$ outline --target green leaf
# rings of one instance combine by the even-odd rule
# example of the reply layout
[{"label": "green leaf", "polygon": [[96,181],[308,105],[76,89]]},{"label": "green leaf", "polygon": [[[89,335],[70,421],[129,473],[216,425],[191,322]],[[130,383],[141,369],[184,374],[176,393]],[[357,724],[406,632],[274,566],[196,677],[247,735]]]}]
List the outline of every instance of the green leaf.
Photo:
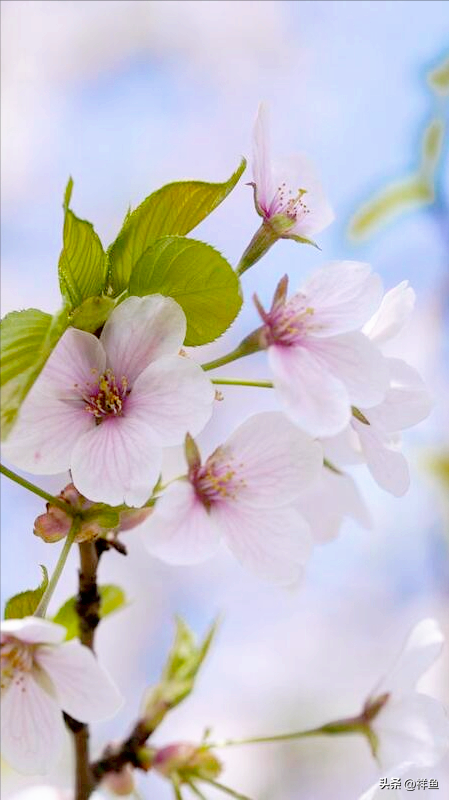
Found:
[{"label": "green leaf", "polygon": [[[103,618],[123,607],[126,603],[126,596],[121,588],[112,584],[99,586],[99,593],[101,598],[100,613],[100,618]],[[63,625],[67,629],[66,640],[74,638],[78,636],[79,626],[78,616],[76,610],[76,597],[72,597],[64,603],[53,618],[53,622]]]},{"label": "green leaf", "polygon": [[65,309],[53,317],[47,313],[34,309],[8,313],[1,322],[0,331],[0,343],[1,361],[0,374],[2,438],[6,437],[12,428],[20,406],[58,340],[68,325],[68,315]]},{"label": "green leaf", "polygon": [[412,176],[391,184],[361,207],[355,214],[350,222],[348,234],[351,238],[359,241],[368,239],[377,229],[399,217],[405,212],[430,204],[433,200],[434,192],[428,182],[417,175]]},{"label": "green leaf", "polygon": [[99,238],[90,222],[78,218],[69,208],[69,204],[74,183],[70,177],[65,193],[64,202],[63,248],[60,256],[58,268],[61,293],[69,302],[72,307],[77,307],[87,298],[101,294],[105,286],[107,275],[107,259]]},{"label": "green leaf", "polygon": [[154,729],[162,720],[167,712],[183,701],[193,690],[198,673],[208,652],[217,628],[216,622],[212,625],[203,641],[198,643],[193,633],[182,619],[177,618],[175,639],[162,674],[160,682],[145,693],[143,701],[143,713],[149,728]]},{"label": "green leaf", "polygon": [[231,324],[239,312],[242,302],[238,277],[227,261],[211,246],[195,240],[177,236],[163,237],[149,247],[141,257],[134,268],[129,286],[129,294],[140,296],[157,293],[171,297],[179,303],[185,312],[187,320],[186,345],[201,345],[212,341],[222,334]]},{"label": "green leaf", "polygon": [[95,296],[96,297],[90,297],[83,301],[81,305],[73,311],[70,317],[70,325],[85,331],[93,333],[105,323],[115,306],[115,302],[112,298]]},{"label": "green leaf", "polygon": [[4,614],[4,619],[20,619],[28,616],[32,616],[36,610],[43,595],[48,585],[48,573],[46,568],[40,564],[43,576],[41,584],[34,590],[27,590],[16,595],[11,598],[6,602]]},{"label": "green leaf", "polygon": [[113,293],[117,295],[127,288],[134,266],[147,248],[160,237],[168,235],[185,235],[195,227],[223,201],[236,185],[246,166],[246,162],[243,158],[240,165],[226,183],[210,183],[198,181],[184,181],[172,183],[164,186],[149,196],[134,211],[127,215],[123,227],[114,243],[109,247],[109,279]]},{"label": "green leaf", "polygon": [[439,118],[434,118],[426,128],[424,132],[422,146],[422,156],[421,171],[425,179],[430,183],[433,179],[440,160],[444,141],[445,127],[443,120]]},{"label": "green leaf", "polygon": [[446,57],[439,65],[428,74],[427,78],[431,87],[434,91],[442,96],[446,96],[449,95],[449,57]]}]

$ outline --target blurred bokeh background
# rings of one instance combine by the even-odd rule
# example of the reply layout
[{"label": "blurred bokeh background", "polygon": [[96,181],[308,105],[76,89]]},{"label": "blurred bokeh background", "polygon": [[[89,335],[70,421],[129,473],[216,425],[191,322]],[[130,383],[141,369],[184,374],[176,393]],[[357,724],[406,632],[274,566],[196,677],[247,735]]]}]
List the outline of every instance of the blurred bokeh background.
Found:
[{"label": "blurred bokeh background", "polygon": [[[107,553],[101,567],[101,581],[117,582],[127,591],[128,607],[104,623],[98,635],[98,650],[129,700],[116,722],[95,728],[92,742],[97,750],[107,735],[119,739],[135,717],[143,687],[156,680],[172,636],[174,615],[179,612],[199,634],[219,611],[224,615],[217,642],[193,696],[163,723],[155,740],[160,743],[199,737],[211,725],[216,737],[260,735],[308,727],[358,710],[364,697],[391,662],[410,626],[426,615],[435,615],[449,636],[448,488],[449,484],[448,390],[449,260],[449,186],[445,138],[448,77],[441,68],[449,48],[448,3],[430,0],[373,2],[259,0],[234,2],[83,0],[9,0],[2,4],[2,311],[32,307],[54,312],[60,306],[56,266],[61,245],[62,195],[69,173],[75,182],[72,206],[78,215],[93,222],[105,246],[114,239],[129,204],[134,207],[155,188],[177,178],[225,180],[250,149],[251,126],[261,98],[271,106],[273,148],[280,154],[304,150],[316,161],[337,215],[336,222],[320,237],[321,251],[282,241],[244,277],[245,309],[220,344],[203,349],[208,357],[231,348],[256,322],[252,291],[268,304],[277,280],[287,271],[293,283],[328,259],[350,258],[370,261],[388,288],[408,278],[417,291],[416,314],[401,342],[401,351],[425,376],[435,400],[433,415],[404,439],[413,477],[408,495],[399,501],[385,494],[361,471],[355,474],[374,519],[370,532],[346,522],[338,539],[315,551],[304,584],[293,592],[265,586],[243,572],[225,550],[212,561],[194,568],[171,568],[147,557],[137,532],[128,534],[129,558]],[[351,737],[226,751],[223,781],[256,800],[355,800],[378,776],[364,741]],[[33,519],[43,510],[40,500],[5,480],[2,484],[2,599],[39,582],[39,563],[53,567],[61,545],[46,545],[32,535]],[[229,198],[193,235],[211,242],[235,265],[259,222],[244,178]],[[252,411],[276,405],[268,392],[230,387],[200,442],[205,453]],[[449,704],[449,650],[426,680],[426,688]],[[143,799],[163,800],[172,794],[160,778],[148,776],[138,786]],[[249,373],[266,378],[264,361],[256,359],[221,370],[227,378]],[[75,553],[54,602],[54,609],[76,589]],[[4,767],[5,796],[36,781],[20,777]],[[449,762],[425,775],[440,779],[440,797],[449,797]],[[70,748],[51,780],[62,787],[69,783]],[[67,481],[65,475],[38,481],[55,494]],[[416,181],[426,173],[426,189],[416,191]],[[353,216],[376,196],[366,215]],[[168,470],[173,469],[179,454],[168,455]]]}]

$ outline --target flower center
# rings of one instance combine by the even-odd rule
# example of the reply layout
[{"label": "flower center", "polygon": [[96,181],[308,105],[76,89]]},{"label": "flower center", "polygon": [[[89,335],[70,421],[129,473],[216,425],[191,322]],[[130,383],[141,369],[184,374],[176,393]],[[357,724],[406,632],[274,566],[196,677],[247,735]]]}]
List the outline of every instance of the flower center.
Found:
[{"label": "flower center", "polygon": [[295,196],[291,190],[287,189],[285,181],[277,187],[272,203],[271,202],[268,215],[270,217],[281,214],[287,217],[293,223],[297,221],[299,217],[303,217],[311,213],[303,198],[308,190],[299,188]]},{"label": "flower center", "polygon": [[239,492],[246,485],[244,480],[238,476],[238,467],[243,465],[236,465],[237,470],[232,463],[234,458],[225,453],[224,448],[217,448],[217,450],[209,457],[204,465],[199,467],[191,477],[193,483],[197,494],[205,505],[209,507],[215,502],[229,498],[236,499]]},{"label": "flower center", "polygon": [[314,309],[306,305],[306,297],[301,294],[297,294],[287,302],[274,307],[266,316],[265,320],[265,331],[270,345],[275,343],[288,346],[300,343],[313,326],[312,317],[313,319]]},{"label": "flower center", "polygon": [[22,673],[30,672],[33,665],[33,647],[13,637],[5,637],[1,645],[1,689],[3,690],[7,688],[15,677]]},{"label": "flower center", "polygon": [[98,425],[106,416],[120,416],[123,412],[124,402],[126,397],[130,392],[127,379],[124,375],[118,383],[112,369],[108,369],[92,384],[87,384],[86,390],[82,396],[86,403],[85,410],[94,417]]}]

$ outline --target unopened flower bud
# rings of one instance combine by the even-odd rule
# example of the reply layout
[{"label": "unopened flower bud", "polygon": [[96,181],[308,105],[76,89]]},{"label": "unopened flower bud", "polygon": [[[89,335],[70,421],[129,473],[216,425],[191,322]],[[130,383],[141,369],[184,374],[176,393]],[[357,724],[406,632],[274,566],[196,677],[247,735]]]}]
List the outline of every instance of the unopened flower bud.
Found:
[{"label": "unopened flower bud", "polygon": [[111,772],[106,775],[102,782],[103,786],[112,793],[118,796],[125,796],[131,794],[135,789],[134,771],[130,764],[126,764],[120,772]]},{"label": "unopened flower bud", "polygon": [[215,780],[220,774],[222,770],[222,764],[210,750],[206,747],[183,742],[169,745],[157,751],[153,764],[154,769],[165,777],[170,778],[176,777],[180,781],[190,781],[194,779],[205,780]]},{"label": "unopened flower bud", "polygon": [[[112,531],[115,534],[135,528],[147,519],[153,509],[149,507],[135,509],[131,508],[123,511],[117,512],[112,508],[106,506],[95,504],[79,493],[72,483],[64,488],[58,497],[70,506],[73,511],[81,516],[81,523],[75,538],[76,542],[92,541],[106,535]],[[47,503],[47,512],[37,517],[34,524],[34,533],[48,543],[57,542],[69,534],[73,520],[73,515],[57,506]]]}]

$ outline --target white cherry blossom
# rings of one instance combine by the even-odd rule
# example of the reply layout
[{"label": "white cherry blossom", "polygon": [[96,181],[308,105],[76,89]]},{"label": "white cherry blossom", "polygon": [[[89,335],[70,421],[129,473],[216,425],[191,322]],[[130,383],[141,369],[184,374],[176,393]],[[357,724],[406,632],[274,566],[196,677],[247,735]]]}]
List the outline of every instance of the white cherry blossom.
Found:
[{"label": "white cherry blossom", "polygon": [[296,582],[312,548],[309,526],[293,505],[303,488],[315,479],[321,469],[322,451],[319,444],[297,429],[281,413],[269,412],[255,415],[241,425],[224,444],[216,449],[202,465],[199,460],[189,468],[188,478],[171,484],[156,505],[154,513],[142,526],[146,546],[152,555],[173,564],[191,564],[205,560],[215,552],[221,536],[239,561],[262,578],[284,584]]},{"label": "white cherry blossom", "polygon": [[142,298],[129,297],[114,310],[105,325],[99,339],[87,332],[70,327],[63,335],[21,407],[17,423],[4,447],[5,456],[18,466],[32,473],[47,474],[71,470],[74,485],[87,499],[115,505],[141,506],[148,499],[160,473],[163,447],[182,443],[187,430],[196,435],[211,417],[214,394],[212,386],[200,367],[189,358],[178,355],[186,333],[186,319],[181,307],[171,298],[153,295]]},{"label": "white cherry blossom", "polygon": [[371,717],[370,710],[377,709],[369,723],[376,740],[376,758],[384,770],[400,769],[409,766],[430,767],[436,764],[449,749],[449,720],[441,703],[432,697],[415,690],[416,683],[440,655],[444,640],[440,627],[434,619],[424,619],[413,628],[398,659],[390,671],[373,690],[365,705],[364,714]]},{"label": "white cherry blossom", "polygon": [[378,307],[382,293],[381,281],[378,275],[372,273],[369,265],[357,262],[332,262],[320,269],[307,280],[298,293],[287,299],[287,279],[281,281],[269,312],[265,312],[256,297],[256,303],[263,321],[260,338],[267,351],[275,389],[286,412],[292,421],[313,436],[331,436],[346,428],[351,418],[351,405],[371,407],[383,401],[388,385],[388,374],[386,360],[375,345],[361,331],[362,326]]},{"label": "white cherry blossom", "polygon": [[15,769],[26,774],[42,774],[49,771],[60,755],[65,729],[62,710],[81,722],[90,723],[109,718],[117,712],[122,703],[121,695],[107,673],[100,665],[91,650],[76,640],[63,642],[66,632],[64,627],[36,617],[28,617],[18,620],[12,619],[1,622],[1,734],[2,752],[5,758]]},{"label": "white cherry blossom", "polygon": [[297,154],[277,163],[271,162],[267,111],[265,106],[261,103],[256,120],[253,137],[253,180],[256,208],[266,223],[273,227],[285,238],[308,239],[328,226],[334,220],[334,214],[318,179],[313,166],[305,155]]}]

